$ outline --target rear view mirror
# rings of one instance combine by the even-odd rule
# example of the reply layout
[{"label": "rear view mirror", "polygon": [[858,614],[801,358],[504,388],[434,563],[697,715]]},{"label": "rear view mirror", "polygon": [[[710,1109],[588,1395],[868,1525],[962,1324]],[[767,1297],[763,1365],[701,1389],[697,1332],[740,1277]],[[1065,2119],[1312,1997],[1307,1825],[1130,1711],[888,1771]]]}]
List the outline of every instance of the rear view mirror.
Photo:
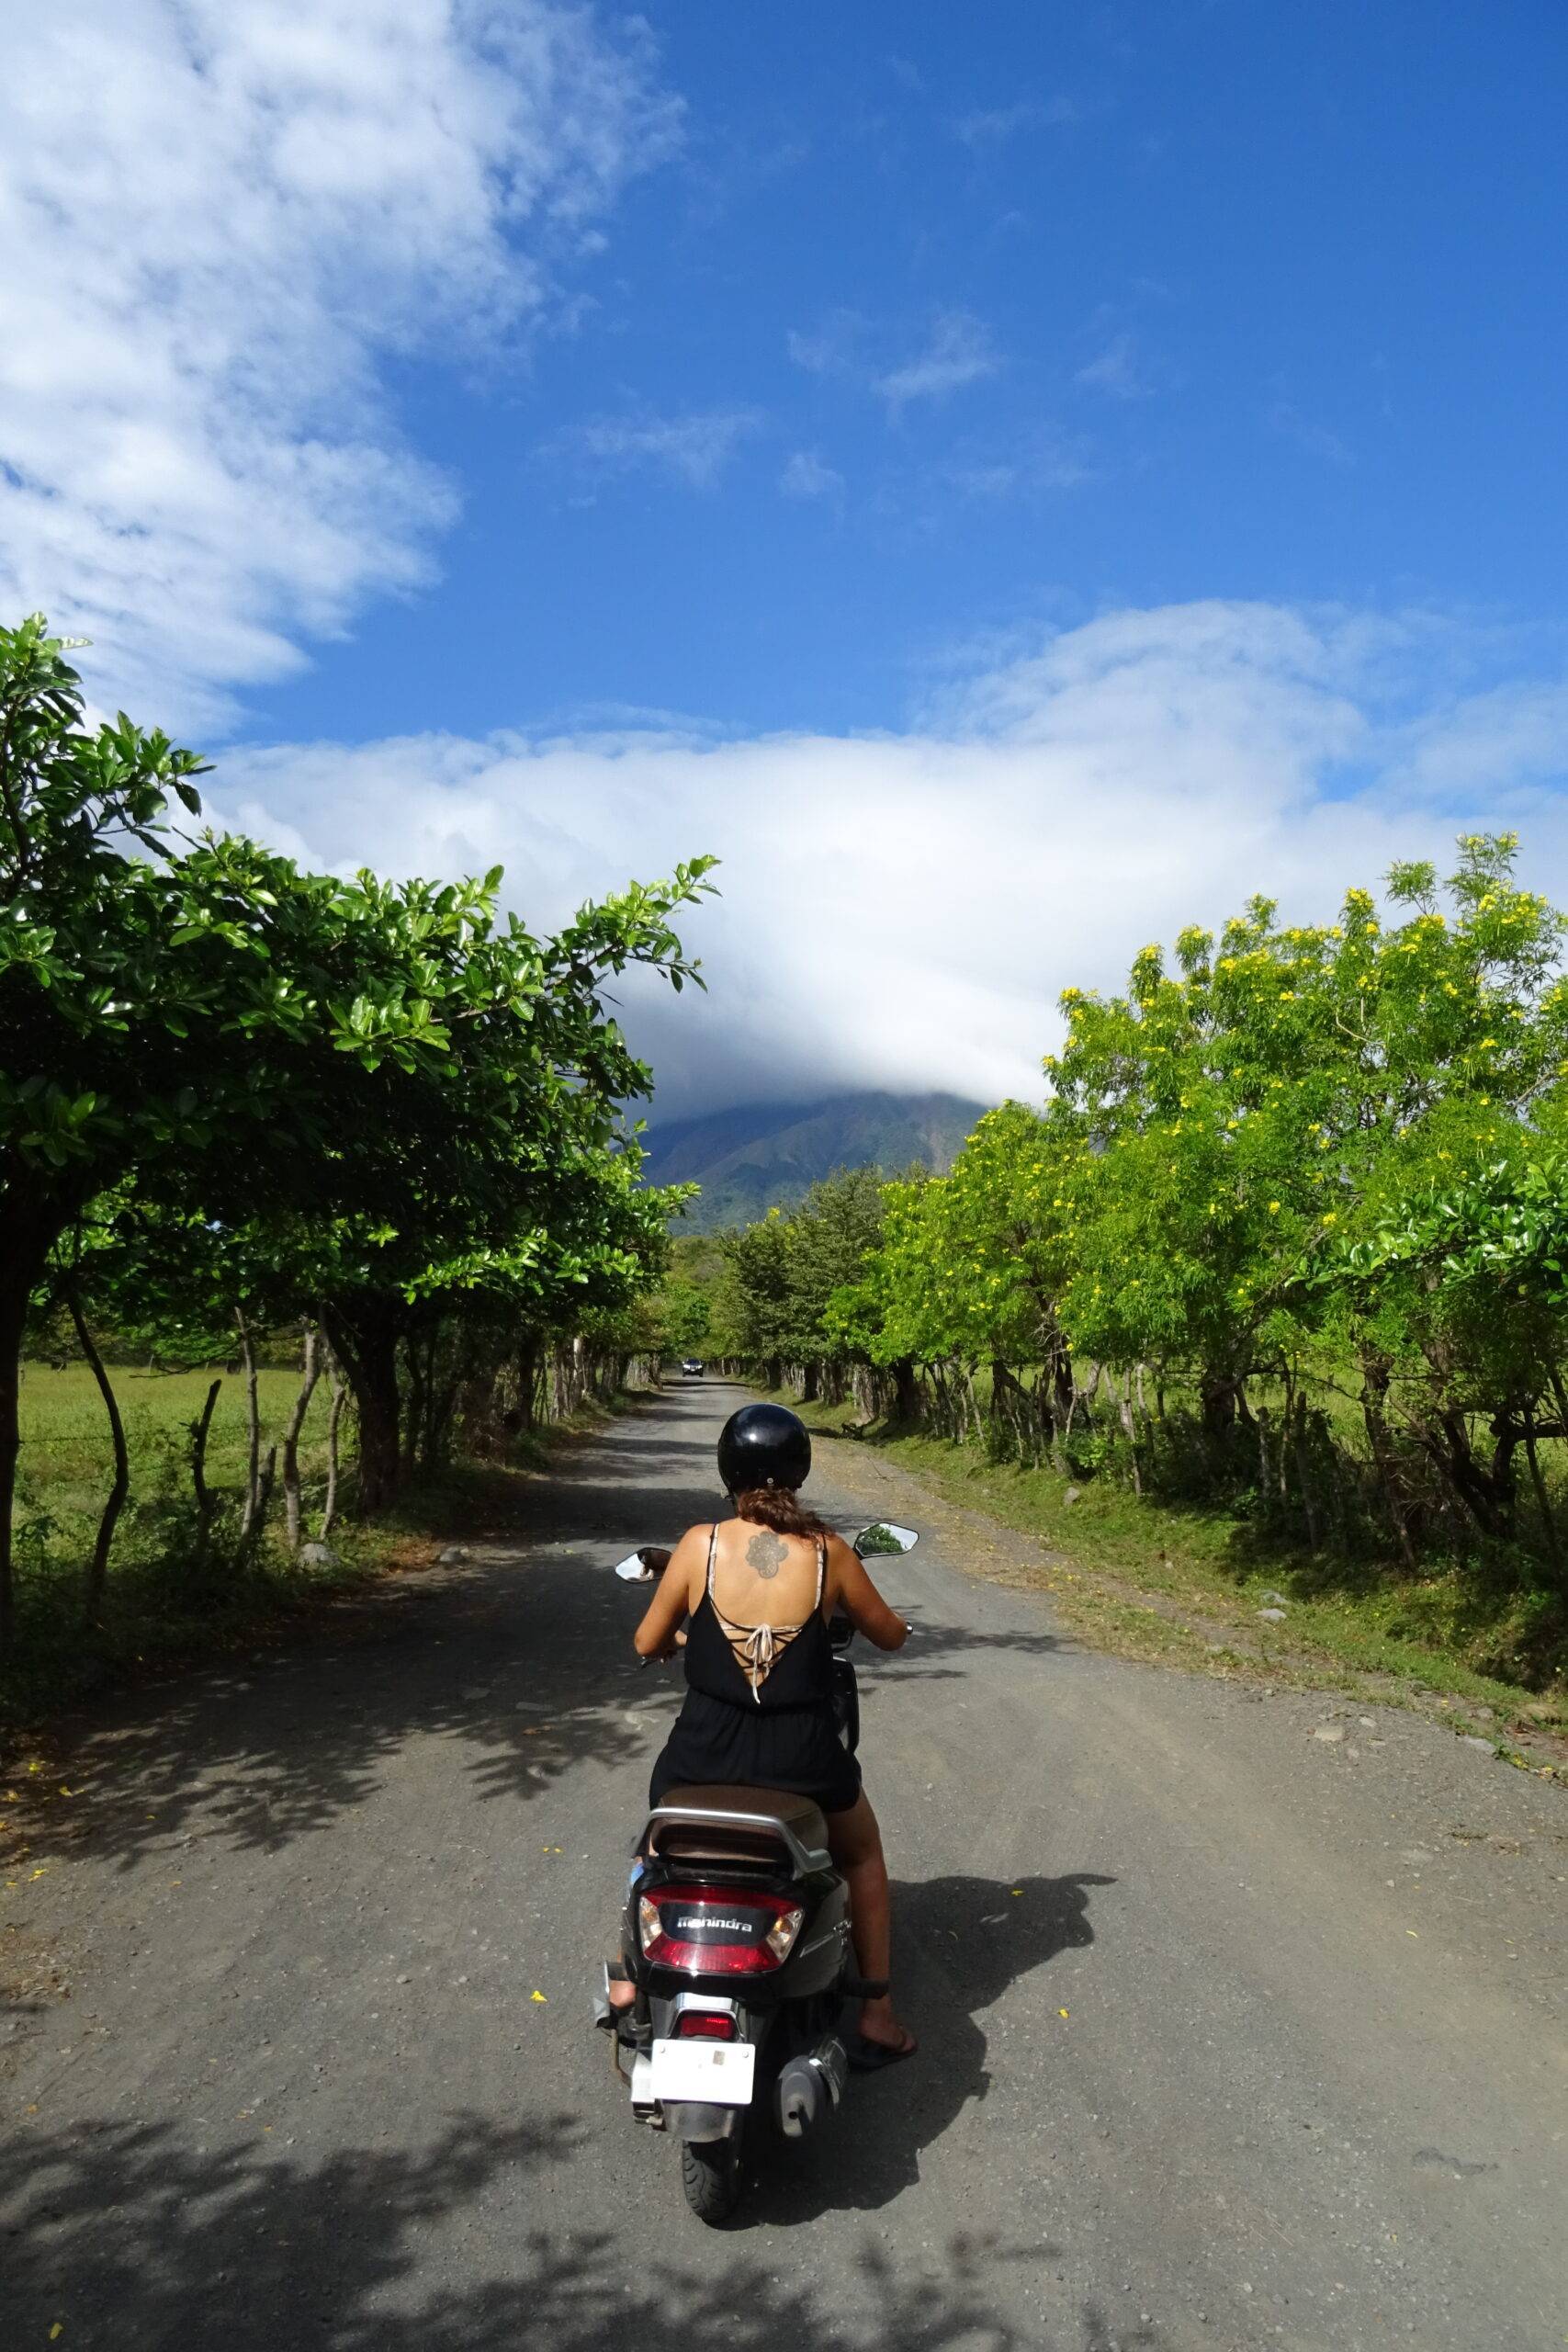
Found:
[{"label": "rear view mirror", "polygon": [[641,1555],[635,1553],[616,1564],[614,1573],[620,1580],[631,1582],[649,1581],[654,1579],[657,1571],[646,1565]]},{"label": "rear view mirror", "polygon": [[876,1522],[865,1528],[854,1538],[852,1548],[862,1557],[907,1554],[919,1541],[918,1532],[887,1522]]}]

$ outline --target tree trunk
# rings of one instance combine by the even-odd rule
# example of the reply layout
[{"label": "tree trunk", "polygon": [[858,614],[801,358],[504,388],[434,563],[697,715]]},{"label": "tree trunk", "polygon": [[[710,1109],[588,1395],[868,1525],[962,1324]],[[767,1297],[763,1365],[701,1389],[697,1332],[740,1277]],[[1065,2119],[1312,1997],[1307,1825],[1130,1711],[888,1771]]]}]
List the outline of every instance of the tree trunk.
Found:
[{"label": "tree trunk", "polygon": [[1527,1405],[1524,1409],[1525,1442],[1529,1471],[1542,1521],[1549,1559],[1554,1570],[1561,1570],[1562,1556],[1555,1520],[1538,1457],[1536,1423],[1533,1408]]},{"label": "tree trunk", "polygon": [[906,1357],[895,1361],[891,1367],[894,1387],[894,1412],[898,1423],[914,1425],[919,1418],[920,1399],[915,1363],[911,1358]]},{"label": "tree trunk", "polygon": [[1405,1570],[1411,1576],[1416,1574],[1417,1563],[1406,1517],[1397,1490],[1392,1442],[1386,1415],[1391,1363],[1385,1355],[1367,1350],[1361,1356],[1363,1415],[1372,1458],[1395,1532]]},{"label": "tree trunk", "polygon": [[129,1460],[123,1423],[113,1388],[84,1317],[78,1297],[73,1290],[68,1294],[67,1302],[77,1339],[104,1401],[111,1432],[115,1476],[101,1518],[85,1584],[84,1619],[85,1625],[94,1626],[100,1622],[109,1555],[116,1526],[130,1489]]},{"label": "tree trunk", "polygon": [[4,1297],[0,1302],[0,1665],[9,1661],[15,1641],[13,1529],[17,1464],[19,1453],[20,1351],[28,1303],[32,1285],[32,1270],[13,1269]]},{"label": "tree trunk", "polygon": [[1123,1432],[1129,1442],[1132,1464],[1132,1480],[1134,1495],[1141,1498],[1143,1491],[1136,1425],[1133,1410],[1134,1375],[1130,1367],[1124,1375],[1122,1392],[1117,1398],[1118,1414]]},{"label": "tree trunk", "polygon": [[1269,1442],[1272,1417],[1269,1407],[1260,1404],[1256,1416],[1258,1450],[1258,1477],[1260,1497],[1267,1510],[1270,1501],[1270,1466]]},{"label": "tree trunk", "polygon": [[242,1366],[246,1383],[248,1433],[246,1492],[240,1530],[242,1542],[247,1536],[256,1511],[259,1498],[260,1431],[258,1369],[250,1331],[243,1310],[236,1308],[234,1318],[240,1336]]},{"label": "tree trunk", "polygon": [[196,1560],[198,1567],[204,1566],[207,1558],[215,1502],[205,1478],[206,1453],[212,1416],[222,1384],[220,1377],[211,1382],[201,1414],[189,1425],[192,1442],[191,1473],[197,1514],[196,1547]]},{"label": "tree trunk", "polygon": [[1304,1394],[1298,1394],[1295,1402],[1293,1441],[1299,1485],[1307,1522],[1309,1545],[1314,1551],[1319,1547],[1320,1529],[1315,1494],[1309,1472],[1307,1436],[1307,1405]]},{"label": "tree trunk", "polygon": [[15,1643],[13,1527],[19,1449],[20,1357],[30,1296],[43,1272],[51,1245],[61,1228],[61,1219],[45,1214],[41,1204],[18,1204],[14,1185],[7,1183],[3,1198],[5,1247],[0,1275],[0,1664],[10,1659]]},{"label": "tree trunk", "polygon": [[301,1498],[299,1467],[299,1442],[320,1370],[317,1332],[313,1325],[307,1325],[304,1334],[301,1385],[282,1441],[282,1463],[288,1549],[291,1556],[298,1556],[302,1538]]},{"label": "tree trunk", "polygon": [[332,1396],[327,1432],[328,1465],[320,1538],[323,1544],[327,1541],[335,1518],[339,1479],[339,1450],[341,1419],[347,1391],[340,1372],[336,1356],[330,1343],[322,1337],[326,1374]]},{"label": "tree trunk", "polygon": [[1206,1368],[1201,1376],[1200,1386],[1201,1418],[1206,1433],[1218,1441],[1227,1438],[1235,1422],[1237,1414],[1237,1384],[1232,1375]]},{"label": "tree trunk", "polygon": [[259,1474],[255,1507],[248,1528],[243,1533],[239,1552],[241,1565],[247,1563],[256,1548],[264,1531],[272,1494],[277,1464],[278,1450],[276,1444],[269,1448]]},{"label": "tree trunk", "polygon": [[387,1508],[396,1495],[402,1465],[401,1409],[397,1358],[401,1319],[376,1301],[355,1302],[352,1314],[334,1306],[325,1310],[321,1320],[355,1398],[358,1423],[359,1508],[367,1516]]},{"label": "tree trunk", "polygon": [[1076,1398],[1075,1373],[1071,1351],[1065,1339],[1059,1339],[1053,1349],[1051,1366],[1051,1383],[1054,1399],[1054,1420],[1065,1428],[1070,1427]]},{"label": "tree trunk", "polygon": [[523,1432],[530,1434],[535,1430],[536,1417],[536,1386],[537,1364],[537,1348],[536,1340],[530,1340],[519,1349],[517,1360],[518,1408]]}]

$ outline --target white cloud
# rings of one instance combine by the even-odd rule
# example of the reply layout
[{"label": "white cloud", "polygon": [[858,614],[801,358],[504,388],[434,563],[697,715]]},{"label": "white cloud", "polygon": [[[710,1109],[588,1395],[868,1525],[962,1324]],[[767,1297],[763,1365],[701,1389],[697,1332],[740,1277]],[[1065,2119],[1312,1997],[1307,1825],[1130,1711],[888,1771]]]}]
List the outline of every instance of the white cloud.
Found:
[{"label": "white cloud", "polygon": [[878,379],[878,388],[896,414],[911,400],[943,397],[958,389],[996,373],[1000,366],[988,328],[970,312],[956,310],[939,316],[924,351]]},{"label": "white cloud", "polygon": [[1106,393],[1114,399],[1130,400],[1146,397],[1151,390],[1140,368],[1134,339],[1129,331],[1117,332],[1092,360],[1077,370],[1075,380],[1082,386]]},{"label": "white cloud", "polygon": [[742,442],[761,428],[761,414],[749,407],[664,416],[647,412],[593,418],[550,438],[538,454],[574,462],[591,474],[618,474],[644,469],[663,472],[694,489],[711,489],[735,457]]},{"label": "white cloud", "polygon": [[536,922],[555,922],[587,897],[705,850],[722,855],[721,897],[687,919],[688,943],[704,957],[711,993],[672,999],[631,978],[624,989],[630,1032],[657,1065],[662,1114],[761,1095],[805,1096],[858,1084],[1038,1097],[1038,1057],[1056,1041],[1055,998],[1064,984],[1117,986],[1137,947],[1196,920],[1216,924],[1258,889],[1277,893],[1298,919],[1329,915],[1350,882],[1374,882],[1394,856],[1447,854],[1454,832],[1504,808],[1525,823],[1531,875],[1547,888],[1568,881],[1562,741],[1568,687],[1542,679],[1456,697],[1447,683],[1474,654],[1474,633],[1440,621],[1216,602],[1115,614],[1051,635],[963,683],[901,735],[719,741],[648,728],[550,740],[422,738],[357,746],[304,745],[229,755],[213,783],[222,813],[331,864],[450,875],[505,863],[511,897]]},{"label": "white cloud", "polygon": [[1327,427],[1306,416],[1290,401],[1281,399],[1274,403],[1269,413],[1269,422],[1272,431],[1307,454],[1335,466],[1344,467],[1354,463],[1353,454],[1346,443]]},{"label": "white cloud", "polygon": [[844,476],[823,461],[816,452],[804,450],[792,453],[782,472],[779,486],[784,494],[796,500],[809,501],[840,498],[845,490]]},{"label": "white cloud", "polygon": [[57,624],[95,639],[94,672],[108,699],[156,697],[183,724],[214,722],[231,686],[278,676],[300,662],[300,639],[340,630],[367,594],[405,589],[428,575],[430,540],[454,512],[451,487],[402,443],[377,373],[382,356],[428,339],[492,344],[552,313],[558,276],[601,242],[594,225],[630,172],[669,152],[677,116],[654,90],[644,36],[624,27],[612,46],[589,12],[546,0],[83,0],[34,12],[0,82],[0,607],[44,606]]},{"label": "white cloud", "polygon": [[860,351],[866,333],[866,322],[857,313],[840,309],[832,312],[815,334],[791,329],[786,334],[786,350],[792,362],[809,372],[825,376],[861,373]]},{"label": "white cloud", "polygon": [[1093,479],[1093,467],[1084,447],[1042,427],[1010,446],[994,442],[983,445],[965,444],[936,471],[940,481],[964,496],[981,501],[1024,497],[1074,489]]},{"label": "white cloud", "polygon": [[1046,102],[1021,101],[993,109],[976,108],[958,119],[953,125],[954,135],[964,143],[977,150],[1008,143],[1019,131],[1033,127],[1062,127],[1078,122],[1082,111],[1077,101],[1063,94]]}]

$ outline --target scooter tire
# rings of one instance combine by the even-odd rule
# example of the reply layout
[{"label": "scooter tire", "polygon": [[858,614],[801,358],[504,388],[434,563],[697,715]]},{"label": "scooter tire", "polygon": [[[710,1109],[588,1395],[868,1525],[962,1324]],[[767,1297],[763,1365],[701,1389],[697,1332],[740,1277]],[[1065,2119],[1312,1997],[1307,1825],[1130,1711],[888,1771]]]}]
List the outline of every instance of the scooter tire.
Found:
[{"label": "scooter tire", "polygon": [[684,2142],[682,2145],[682,2178],[685,2197],[694,2214],[707,2225],[720,2225],[731,2217],[739,2204],[742,2185],[740,2134],[723,2139],[705,2142]]}]

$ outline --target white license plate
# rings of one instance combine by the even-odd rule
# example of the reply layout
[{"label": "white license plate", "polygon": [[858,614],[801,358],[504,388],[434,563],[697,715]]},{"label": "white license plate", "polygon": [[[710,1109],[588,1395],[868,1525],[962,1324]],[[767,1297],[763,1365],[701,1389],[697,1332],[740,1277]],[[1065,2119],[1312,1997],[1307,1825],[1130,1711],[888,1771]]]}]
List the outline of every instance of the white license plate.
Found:
[{"label": "white license plate", "polygon": [[752,2099],[755,2050],[750,2043],[666,2039],[653,2042],[651,2085],[653,2097],[662,2101],[747,2106]]}]

